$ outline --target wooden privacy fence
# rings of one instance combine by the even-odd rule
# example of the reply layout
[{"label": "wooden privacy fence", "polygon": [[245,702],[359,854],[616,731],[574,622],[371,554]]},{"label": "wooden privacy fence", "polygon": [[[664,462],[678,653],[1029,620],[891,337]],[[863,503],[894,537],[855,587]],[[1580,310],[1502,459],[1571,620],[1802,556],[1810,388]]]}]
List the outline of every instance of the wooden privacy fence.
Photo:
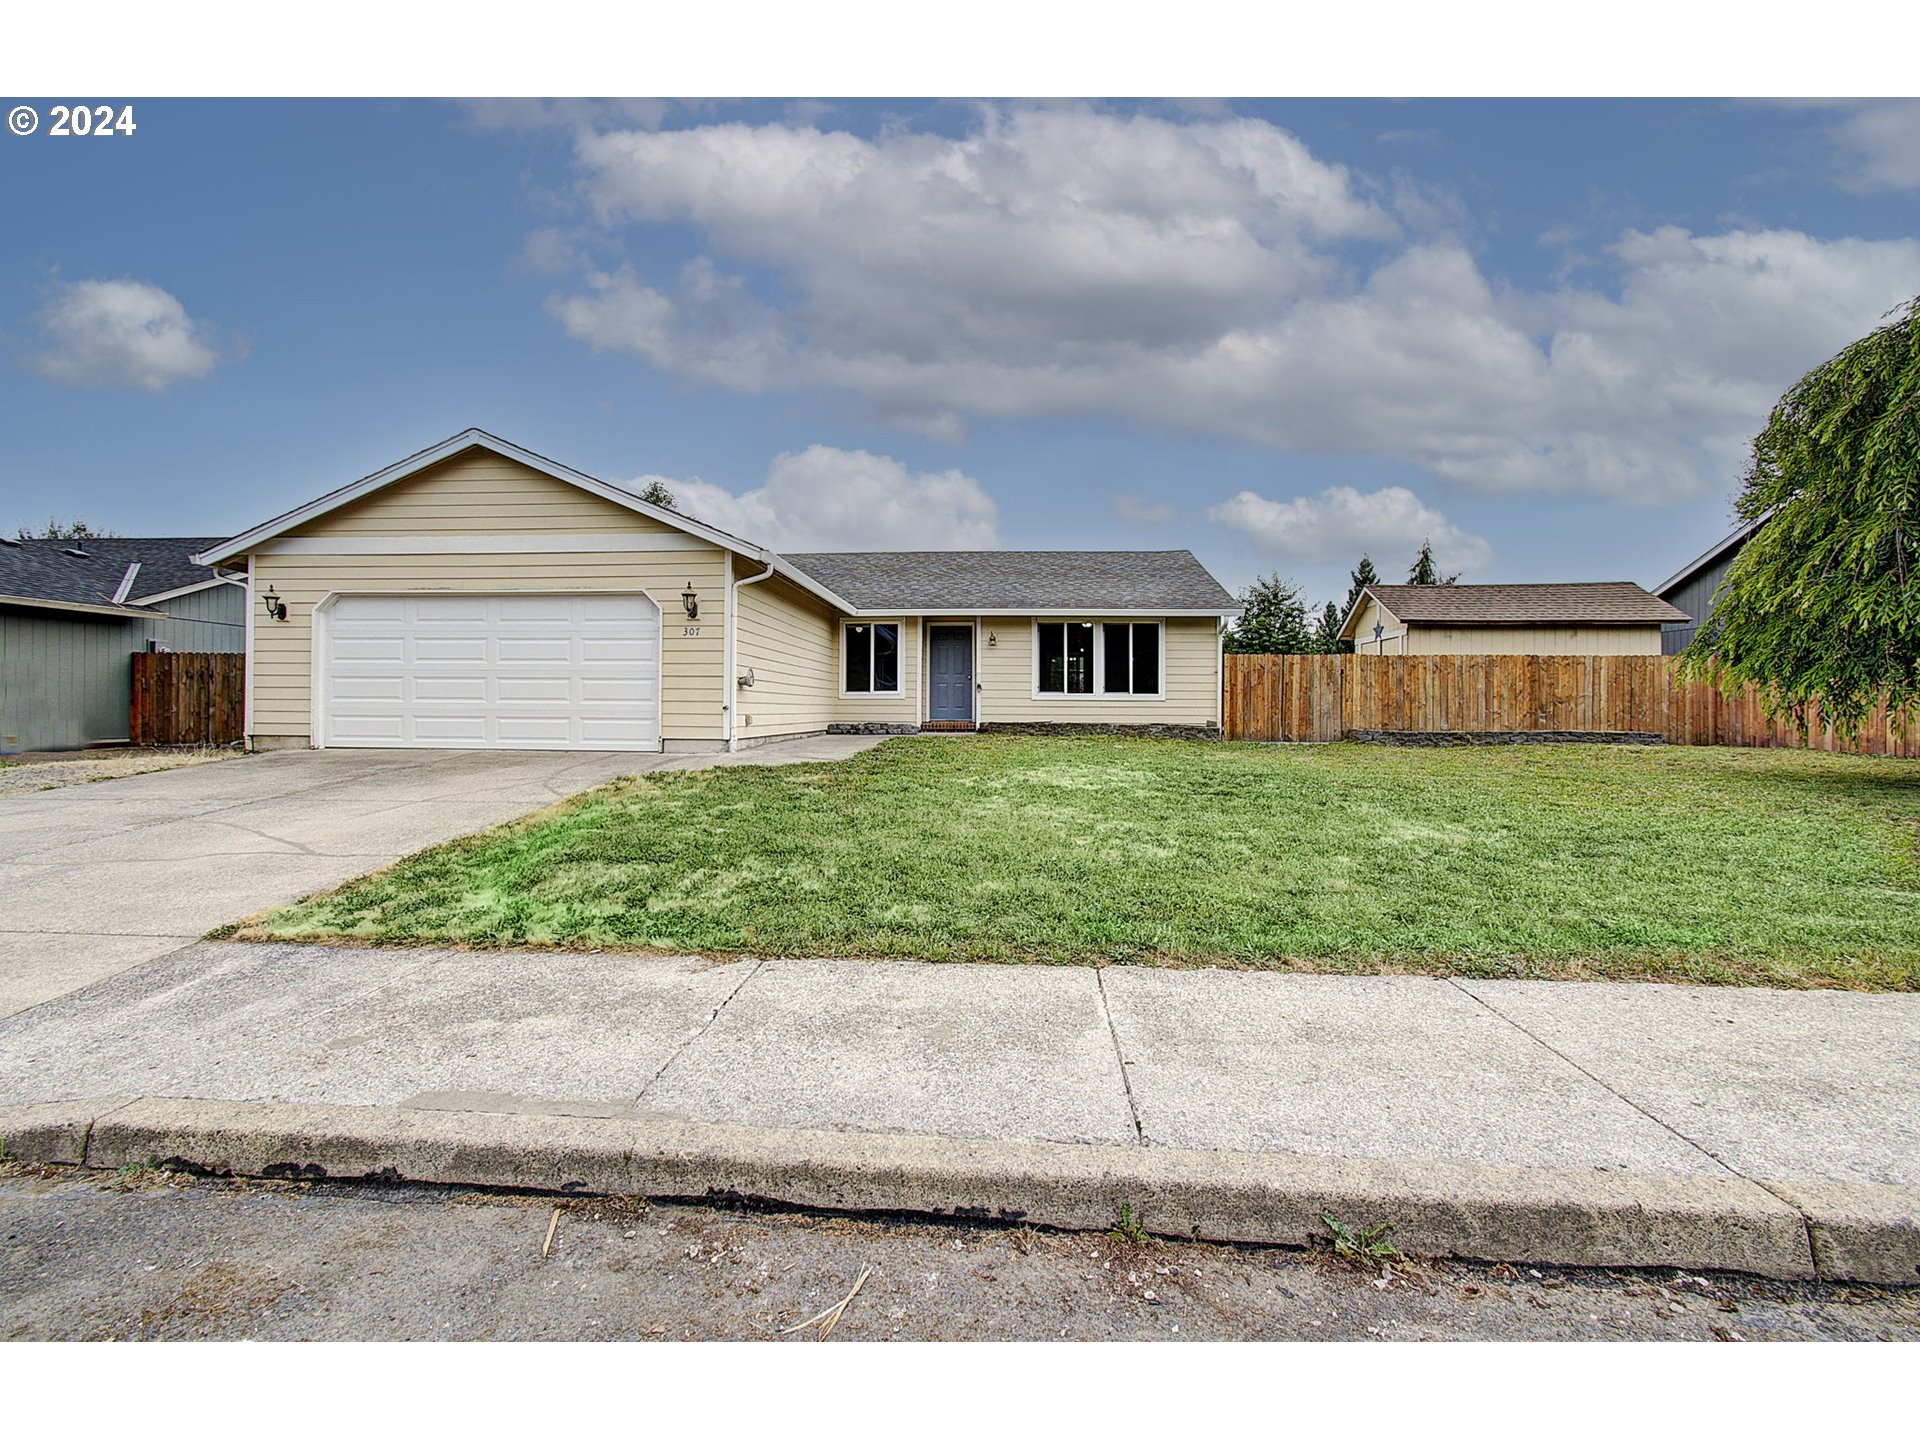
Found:
[{"label": "wooden privacy fence", "polygon": [[132,656],[132,676],[129,709],[129,736],[133,745],[227,745],[243,739],[244,655],[234,653],[134,652]]},{"label": "wooden privacy fence", "polygon": [[[1670,658],[1652,656],[1441,655],[1429,656],[1226,655],[1222,725],[1227,739],[1332,742],[1356,730],[1468,733],[1574,731],[1653,733],[1679,745],[1798,746],[1803,743],[1790,723],[1768,721],[1755,692],[1729,698],[1708,682],[1679,680]],[[1816,724],[1805,743],[1813,749],[1920,758],[1920,726],[1903,732],[1890,723],[1883,707],[1854,742],[1843,742]]]}]

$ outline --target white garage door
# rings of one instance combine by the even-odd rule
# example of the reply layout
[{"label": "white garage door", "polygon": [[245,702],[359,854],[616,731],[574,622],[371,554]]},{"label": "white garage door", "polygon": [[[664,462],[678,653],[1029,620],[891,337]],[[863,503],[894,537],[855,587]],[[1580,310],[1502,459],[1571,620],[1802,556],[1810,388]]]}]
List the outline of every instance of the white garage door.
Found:
[{"label": "white garage door", "polygon": [[659,749],[660,617],[652,601],[638,595],[437,595],[429,596],[343,596],[334,603],[324,620],[323,745],[343,747],[486,748],[648,750]]}]

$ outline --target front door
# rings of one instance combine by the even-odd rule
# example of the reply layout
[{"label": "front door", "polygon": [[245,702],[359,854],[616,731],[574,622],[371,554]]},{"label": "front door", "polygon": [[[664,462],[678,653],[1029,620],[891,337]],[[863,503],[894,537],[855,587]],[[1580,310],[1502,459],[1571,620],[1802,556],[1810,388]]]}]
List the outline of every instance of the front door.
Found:
[{"label": "front door", "polygon": [[929,627],[929,698],[928,719],[936,721],[971,721],[974,717],[973,636],[971,626],[935,625]]}]

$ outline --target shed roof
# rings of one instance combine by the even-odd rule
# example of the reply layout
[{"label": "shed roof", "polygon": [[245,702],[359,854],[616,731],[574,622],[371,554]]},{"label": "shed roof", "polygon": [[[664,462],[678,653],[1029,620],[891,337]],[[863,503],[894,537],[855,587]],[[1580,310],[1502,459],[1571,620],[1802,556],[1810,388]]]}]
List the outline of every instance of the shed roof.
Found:
[{"label": "shed roof", "polygon": [[784,558],[864,611],[987,613],[1059,611],[1230,614],[1239,610],[1233,598],[1189,551],[997,551],[787,552]]},{"label": "shed roof", "polygon": [[[1633,581],[1462,585],[1369,585],[1363,589],[1401,622],[1412,625],[1488,626],[1559,625],[1594,626],[1657,625],[1687,618],[1684,612],[1659,599]],[[1343,627],[1343,638],[1348,638],[1362,608],[1356,604]]]}]

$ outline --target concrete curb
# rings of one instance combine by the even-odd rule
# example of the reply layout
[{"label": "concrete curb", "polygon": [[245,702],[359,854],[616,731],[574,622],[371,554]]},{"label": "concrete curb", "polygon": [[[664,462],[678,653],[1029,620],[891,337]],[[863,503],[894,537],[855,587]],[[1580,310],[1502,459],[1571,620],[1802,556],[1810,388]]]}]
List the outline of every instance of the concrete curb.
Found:
[{"label": "concrete curb", "polygon": [[211,1173],[291,1178],[377,1178],[575,1193],[635,1193],[661,1197],[747,1196],[826,1210],[902,1212],[1023,1222],[1069,1229],[1107,1229],[1124,1202],[1145,1229],[1164,1236],[1299,1246],[1327,1235],[1323,1212],[1352,1225],[1393,1222],[1393,1241],[1409,1253],[1538,1264],[1717,1269],[1781,1278],[1920,1283],[1920,1192],[1888,1186],[1804,1186],[1777,1193],[1739,1178],[1647,1176],[1037,1142],[968,1141],[929,1136],[753,1128],[649,1118],[510,1114],[145,1098],[0,1108],[0,1143],[12,1158],[106,1169],[160,1161]]}]

